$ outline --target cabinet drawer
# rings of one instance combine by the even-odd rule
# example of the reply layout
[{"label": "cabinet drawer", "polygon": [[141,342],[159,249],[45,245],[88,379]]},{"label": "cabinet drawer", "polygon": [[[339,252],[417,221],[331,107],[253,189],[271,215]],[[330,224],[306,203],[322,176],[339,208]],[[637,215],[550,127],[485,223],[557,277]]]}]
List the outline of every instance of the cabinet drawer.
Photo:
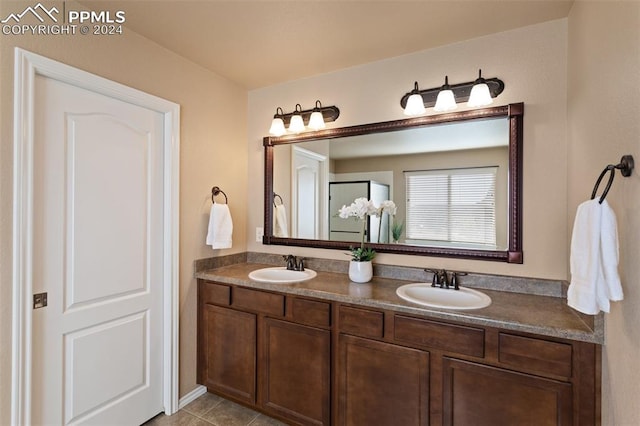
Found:
[{"label": "cabinet drawer", "polygon": [[499,333],[499,362],[504,365],[511,366],[526,370],[562,376],[567,377],[571,377],[572,371],[572,346],[568,344],[549,341],[544,340],[513,335],[505,333]]},{"label": "cabinet drawer", "polygon": [[484,330],[465,326],[454,325],[445,323],[396,315],[394,323],[394,330],[395,340],[399,342],[418,344],[429,348],[452,352],[477,357],[484,357]]},{"label": "cabinet drawer", "polygon": [[331,320],[330,322],[331,307],[330,303],[296,298],[291,298],[291,314],[293,321],[303,324],[322,327],[326,327],[330,326]]},{"label": "cabinet drawer", "polygon": [[233,288],[232,306],[234,307],[267,314],[277,316],[284,316],[284,295],[269,293],[266,292],[238,287]]},{"label": "cabinet drawer", "polygon": [[201,291],[201,295],[200,296],[203,303],[207,304],[211,304],[227,306],[230,304],[230,296],[231,292],[229,286],[204,281],[200,287]]},{"label": "cabinet drawer", "polygon": [[340,332],[357,335],[362,337],[381,338],[383,337],[384,314],[381,312],[343,306],[339,307],[339,322]]}]

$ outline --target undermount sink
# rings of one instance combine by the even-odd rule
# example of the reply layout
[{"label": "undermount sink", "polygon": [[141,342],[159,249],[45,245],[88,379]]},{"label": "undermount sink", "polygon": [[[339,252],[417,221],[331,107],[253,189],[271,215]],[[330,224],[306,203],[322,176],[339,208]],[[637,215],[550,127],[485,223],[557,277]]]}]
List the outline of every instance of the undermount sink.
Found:
[{"label": "undermount sink", "polygon": [[483,308],[491,305],[491,298],[487,295],[481,292],[471,289],[462,287],[458,290],[433,287],[427,283],[415,283],[403,285],[396,290],[396,294],[401,298],[407,301],[430,307],[460,310],[466,310]]},{"label": "undermount sink", "polygon": [[303,271],[287,270],[286,267],[270,267],[268,268],[259,269],[249,273],[249,278],[255,281],[267,283],[283,283],[281,284],[300,282],[308,280],[316,277],[317,273],[310,269],[306,269]]}]

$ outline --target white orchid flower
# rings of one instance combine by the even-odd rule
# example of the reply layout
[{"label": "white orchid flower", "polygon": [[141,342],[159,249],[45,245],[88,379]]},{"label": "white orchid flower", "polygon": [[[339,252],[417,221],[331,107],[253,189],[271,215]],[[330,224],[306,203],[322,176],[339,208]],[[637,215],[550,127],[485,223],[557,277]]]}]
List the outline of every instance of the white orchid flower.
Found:
[{"label": "white orchid flower", "polygon": [[364,220],[367,215],[374,215],[378,214],[378,208],[376,208],[373,202],[364,197],[354,199],[354,202],[348,206],[344,205],[340,208],[338,214],[340,218],[346,219],[352,217],[357,218],[362,221],[361,239],[360,248],[351,248],[352,258],[355,261],[368,261],[372,260],[376,253],[371,249],[365,249],[364,245],[365,241],[365,229],[368,222]]},{"label": "white orchid flower", "polygon": [[339,217],[345,219],[350,217],[353,216],[351,206],[347,207],[348,206],[344,205],[339,210]]},{"label": "white orchid flower", "polygon": [[394,202],[390,200],[384,200],[379,207],[376,212],[376,216],[380,217],[384,213],[386,213],[391,216],[395,216],[396,212],[397,212],[397,208]]},{"label": "white orchid flower", "polygon": [[343,205],[339,212],[339,217],[343,218],[356,217],[362,220],[366,217],[364,216],[375,214],[377,210],[373,202],[363,197],[357,199],[349,206]]}]

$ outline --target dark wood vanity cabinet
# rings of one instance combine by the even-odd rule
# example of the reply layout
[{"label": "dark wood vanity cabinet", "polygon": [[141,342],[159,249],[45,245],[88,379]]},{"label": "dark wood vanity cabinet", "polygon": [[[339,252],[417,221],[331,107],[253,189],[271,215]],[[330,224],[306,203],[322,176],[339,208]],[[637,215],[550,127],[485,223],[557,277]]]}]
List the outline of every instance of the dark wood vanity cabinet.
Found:
[{"label": "dark wood vanity cabinet", "polygon": [[443,425],[472,425],[476,426],[519,425],[545,426],[573,424],[572,401],[572,384],[485,365],[445,357],[443,361]]},{"label": "dark wood vanity cabinet", "polygon": [[341,334],[339,338],[338,351],[338,379],[337,388],[338,398],[337,416],[339,425],[374,425],[381,426],[412,425],[425,426],[429,424],[429,353],[388,343]]},{"label": "dark wood vanity cabinet", "polygon": [[385,314],[380,311],[338,304],[337,327],[339,333],[336,368],[337,372],[336,389],[337,398],[336,417],[338,425],[378,425],[382,426],[409,425],[423,426],[429,424],[429,352],[401,346],[388,341],[383,341],[385,337]]},{"label": "dark wood vanity cabinet", "polygon": [[599,345],[535,336],[497,329],[424,318],[388,311],[339,304],[337,319],[338,340],[335,409],[334,419],[338,425],[399,425],[407,426],[438,425],[476,426],[521,425],[598,425],[599,413]]},{"label": "dark wood vanity cabinet", "polygon": [[330,425],[331,344],[330,321],[330,303],[290,297],[275,293],[225,285],[201,280],[199,284],[198,343],[198,379],[208,390],[257,409],[292,424],[307,425]]},{"label": "dark wood vanity cabinet", "polygon": [[464,425],[470,422],[476,425],[516,424],[521,425],[588,425],[599,424],[599,379],[600,347],[593,344],[555,339],[551,340],[492,329],[487,329],[487,353],[482,362],[463,360],[444,355],[442,362],[443,425]]},{"label": "dark wood vanity cabinet", "polygon": [[600,345],[423,317],[386,310],[283,294],[199,280],[198,345],[198,380],[211,391],[247,405],[294,425],[389,426],[459,425],[599,425]]},{"label": "dark wood vanity cabinet", "polygon": [[276,319],[266,318],[264,324],[264,347],[260,364],[261,384],[261,405],[284,418],[295,420],[301,424],[326,425],[330,424],[330,349],[331,337],[329,331]]},{"label": "dark wood vanity cabinet", "polygon": [[205,304],[201,309],[202,318],[201,361],[199,365],[199,382],[211,389],[229,396],[240,401],[252,404],[256,403],[256,366],[257,320],[256,315],[211,305]]}]

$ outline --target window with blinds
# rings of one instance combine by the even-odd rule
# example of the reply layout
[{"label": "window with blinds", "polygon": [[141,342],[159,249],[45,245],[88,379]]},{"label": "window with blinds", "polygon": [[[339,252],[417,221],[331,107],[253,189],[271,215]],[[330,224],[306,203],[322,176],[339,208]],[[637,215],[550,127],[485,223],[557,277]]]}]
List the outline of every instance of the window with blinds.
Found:
[{"label": "window with blinds", "polygon": [[497,166],[490,167],[435,170],[405,172],[406,190],[406,236],[411,242],[447,245],[466,246],[491,249],[496,247],[496,216],[495,193]]}]

